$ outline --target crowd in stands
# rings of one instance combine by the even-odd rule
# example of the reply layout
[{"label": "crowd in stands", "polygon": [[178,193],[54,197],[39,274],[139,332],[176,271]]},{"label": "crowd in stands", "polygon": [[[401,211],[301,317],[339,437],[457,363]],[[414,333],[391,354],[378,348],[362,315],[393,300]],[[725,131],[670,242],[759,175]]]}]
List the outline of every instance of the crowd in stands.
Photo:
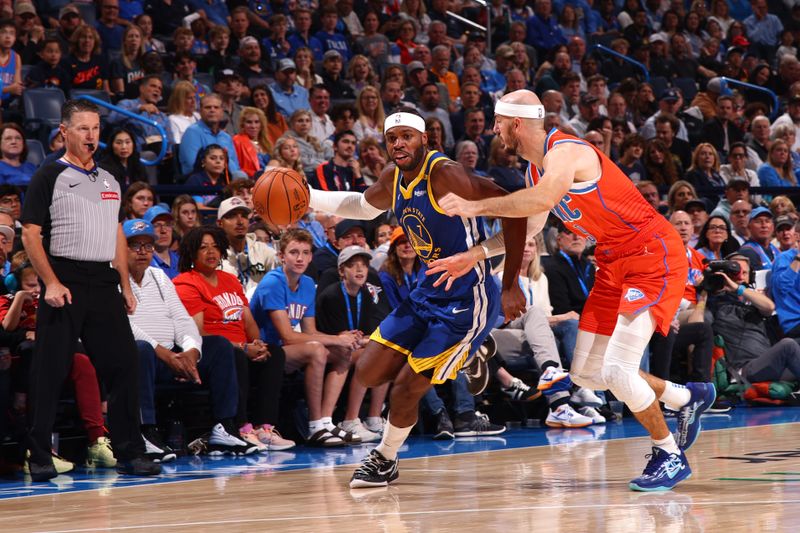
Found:
[{"label": "crowd in stands", "polygon": [[[141,418],[149,456],[166,462],[175,455],[163,441],[155,398],[163,383],[209,388],[214,421],[193,448],[210,454],[290,449],[298,438],[325,448],[380,439],[387,388],[368,390],[347,377],[379,321],[405,298],[425,271],[412,245],[389,214],[367,224],[311,211],[291,229],[269,226],[253,211],[252,188],[265,169],[285,166],[305,175],[311,188],[364,192],[390,163],[383,141],[383,119],[402,107],[413,107],[426,121],[428,149],[446,153],[475,176],[490,179],[509,191],[524,187],[527,164],[492,134],[494,101],[519,88],[536,91],[546,109],[545,125],[580,137],[616,161],[654,208],[669,219],[683,239],[691,269],[684,300],[668,336],[655,335],[644,365],[660,378],[709,381],[715,334],[723,339],[731,369],[747,381],[800,380],[800,225],[795,204],[800,197],[800,4],[793,0],[492,0],[488,8],[457,0],[107,0],[78,2],[17,0],[0,4],[0,72],[3,124],[0,128],[0,261],[3,268],[0,345],[12,350],[0,358],[0,376],[10,376],[0,401],[18,415],[25,412],[26,362],[35,339],[36,275],[21,249],[18,220],[25,188],[43,157],[52,162],[64,153],[61,133],[29,112],[43,88],[71,99],[86,94],[118,106],[102,114],[104,148],[95,156],[125,190],[122,209],[133,289],[140,304],[130,321],[139,347]],[[568,232],[554,220],[542,234],[528,239],[520,282],[529,304],[525,316],[494,335],[492,373],[501,397],[516,402],[536,399],[536,376],[569,369],[581,312],[594,280],[593,244]],[[437,438],[499,434],[460,378],[424,398]],[[76,353],[71,378],[89,440],[88,463],[104,467],[115,462],[102,422],[103,391],[85,354]],[[599,390],[557,389],[546,391],[549,427],[580,427],[604,422],[611,415]],[[300,398],[281,398],[286,381],[301,387]],[[737,265],[710,273],[707,264],[728,259]],[[303,428],[280,427],[302,410]],[[722,280],[716,290],[703,289],[704,277]],[[242,437],[234,446],[218,437],[224,433]],[[142,164],[163,150],[166,156],[156,165]],[[490,234],[500,230],[498,221],[486,220]]]}]

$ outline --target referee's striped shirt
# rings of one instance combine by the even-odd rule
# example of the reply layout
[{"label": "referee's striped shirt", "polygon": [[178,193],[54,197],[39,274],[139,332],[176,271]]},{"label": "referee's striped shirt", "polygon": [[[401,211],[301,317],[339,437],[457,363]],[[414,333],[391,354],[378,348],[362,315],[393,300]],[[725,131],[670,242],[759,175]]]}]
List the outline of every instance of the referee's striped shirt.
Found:
[{"label": "referee's striped shirt", "polygon": [[121,197],[120,185],[109,172],[97,166],[91,171],[84,170],[60,159],[37,169],[32,177],[25,198],[21,219],[23,225],[29,223],[41,226],[45,251],[51,256],[83,261],[104,262],[114,260],[118,231],[118,219]]}]

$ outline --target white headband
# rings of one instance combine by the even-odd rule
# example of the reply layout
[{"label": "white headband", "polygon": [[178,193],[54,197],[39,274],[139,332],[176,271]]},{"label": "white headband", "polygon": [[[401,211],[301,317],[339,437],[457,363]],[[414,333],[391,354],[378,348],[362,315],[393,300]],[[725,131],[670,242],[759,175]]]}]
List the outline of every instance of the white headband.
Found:
[{"label": "white headband", "polygon": [[409,127],[423,133],[425,132],[425,122],[422,117],[409,113],[399,112],[391,115],[385,119],[383,132],[386,133],[391,128],[401,126]]},{"label": "white headband", "polygon": [[513,117],[533,119],[544,119],[545,115],[545,110],[543,105],[514,104],[500,101],[495,104],[495,114],[509,117]]}]

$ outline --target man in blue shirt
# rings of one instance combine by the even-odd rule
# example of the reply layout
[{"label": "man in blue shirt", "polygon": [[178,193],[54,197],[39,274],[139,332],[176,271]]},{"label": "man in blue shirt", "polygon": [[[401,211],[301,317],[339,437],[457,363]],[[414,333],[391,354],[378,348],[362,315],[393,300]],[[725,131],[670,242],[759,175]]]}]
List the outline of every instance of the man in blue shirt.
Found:
[{"label": "man in blue shirt", "polygon": [[145,213],[143,218],[152,225],[155,236],[154,244],[155,250],[150,265],[160,269],[171,279],[175,277],[180,273],[178,269],[179,257],[178,253],[170,248],[172,244],[173,236],[173,217],[170,211],[161,204],[156,204],[148,209]]},{"label": "man in blue shirt", "polygon": [[209,21],[216,25],[228,26],[229,24],[230,13],[226,4],[223,0],[211,0],[210,2],[207,0],[190,0],[189,5],[198,13],[204,13]]},{"label": "man in blue shirt", "polygon": [[288,118],[297,110],[310,108],[308,90],[296,83],[296,66],[293,60],[287,58],[280,61],[275,77],[276,80],[270,87],[276,106],[281,114]]},{"label": "man in blue shirt", "polygon": [[755,271],[771,269],[774,260],[779,252],[778,248],[771,243],[774,233],[774,222],[772,213],[767,207],[756,207],[750,212],[748,228],[750,232],[750,239],[745,242],[738,252],[748,257]]},{"label": "man in blue shirt", "polygon": [[[168,152],[172,151],[174,140],[167,115],[160,111],[156,106],[162,97],[162,79],[156,75],[148,75],[141,79],[139,86],[139,98],[122,100],[116,104],[121,108],[156,122],[161,125],[167,135]],[[122,125],[126,123],[136,134],[137,147],[140,151],[144,146],[162,142],[162,136],[156,127],[132,119],[114,110],[108,117],[109,123]]]},{"label": "man in blue shirt", "polygon": [[791,249],[780,254],[776,259],[773,265],[770,283],[773,298],[775,303],[778,320],[786,336],[796,340],[800,339],[800,252],[796,249]]},{"label": "man in blue shirt", "polygon": [[221,98],[215,93],[204,97],[201,101],[200,114],[202,119],[185,130],[182,140],[179,155],[181,170],[182,174],[188,174],[193,170],[196,158],[200,150],[211,144],[218,144],[227,150],[228,156],[228,168],[231,174],[237,177],[246,177],[240,168],[231,136],[224,131],[222,103]]},{"label": "man in blue shirt", "polygon": [[753,14],[744,20],[744,25],[747,31],[747,35],[751,43],[749,53],[756,52],[761,59],[770,59],[777,49],[780,35],[783,30],[783,25],[780,19],[776,16],[768,13],[767,0],[753,0],[751,3]]},{"label": "man in blue shirt", "polygon": [[307,47],[312,50],[314,60],[321,61],[324,51],[322,44],[316,37],[311,35],[310,30],[312,23],[312,13],[309,9],[300,7],[294,11],[293,16],[295,27],[295,32],[287,38],[291,46],[290,56],[293,57],[299,47]]},{"label": "man in blue shirt", "polygon": [[563,34],[558,26],[558,22],[556,17],[552,15],[552,5],[551,0],[537,0],[534,7],[534,15],[526,21],[527,29],[526,43],[535,47],[540,57],[545,57],[550,50],[560,45],[566,45],[567,41]]},{"label": "man in blue shirt", "polygon": [[95,27],[101,39],[102,50],[108,57],[110,53],[117,53],[121,50],[124,27],[118,23],[120,10],[118,0],[102,0],[100,10],[100,17],[95,23]]},{"label": "man in blue shirt", "polygon": [[329,50],[335,50],[339,52],[344,59],[345,63],[349,60],[352,54],[346,37],[342,34],[336,32],[336,28],[338,21],[338,12],[336,7],[330,6],[322,9],[321,21],[322,29],[313,36],[322,44],[323,53]]},{"label": "man in blue shirt", "polygon": [[[337,335],[322,334],[317,331],[315,317],[315,305],[316,291],[313,280],[304,274],[311,260],[312,237],[306,230],[290,229],[281,236],[279,256],[283,266],[270,271],[259,284],[250,302],[251,313],[259,327],[262,340],[267,343],[282,345],[286,356],[286,369],[288,373],[304,368],[306,393],[309,415],[309,436],[306,444],[324,447],[341,446],[347,443],[361,443],[360,437],[336,427],[332,422],[333,410],[346,380],[350,365],[349,351],[358,348],[362,333],[354,331],[345,331]],[[326,376],[326,365],[330,370]]]}]

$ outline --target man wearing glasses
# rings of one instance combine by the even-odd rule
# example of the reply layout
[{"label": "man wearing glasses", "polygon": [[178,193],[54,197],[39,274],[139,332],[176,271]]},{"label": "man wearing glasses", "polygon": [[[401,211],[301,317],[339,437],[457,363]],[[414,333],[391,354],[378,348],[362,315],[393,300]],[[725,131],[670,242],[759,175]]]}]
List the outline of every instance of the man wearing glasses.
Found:
[{"label": "man wearing glasses", "polygon": [[170,211],[161,205],[154,205],[147,210],[144,215],[144,220],[150,223],[154,232],[154,251],[151,266],[161,269],[167,276],[171,280],[180,273],[178,269],[179,256],[177,251],[171,249],[173,238],[173,217]]},{"label": "man wearing glasses", "polygon": [[750,238],[749,221],[752,210],[752,204],[746,200],[737,200],[731,207],[729,218],[732,228],[732,233],[741,246]]}]

